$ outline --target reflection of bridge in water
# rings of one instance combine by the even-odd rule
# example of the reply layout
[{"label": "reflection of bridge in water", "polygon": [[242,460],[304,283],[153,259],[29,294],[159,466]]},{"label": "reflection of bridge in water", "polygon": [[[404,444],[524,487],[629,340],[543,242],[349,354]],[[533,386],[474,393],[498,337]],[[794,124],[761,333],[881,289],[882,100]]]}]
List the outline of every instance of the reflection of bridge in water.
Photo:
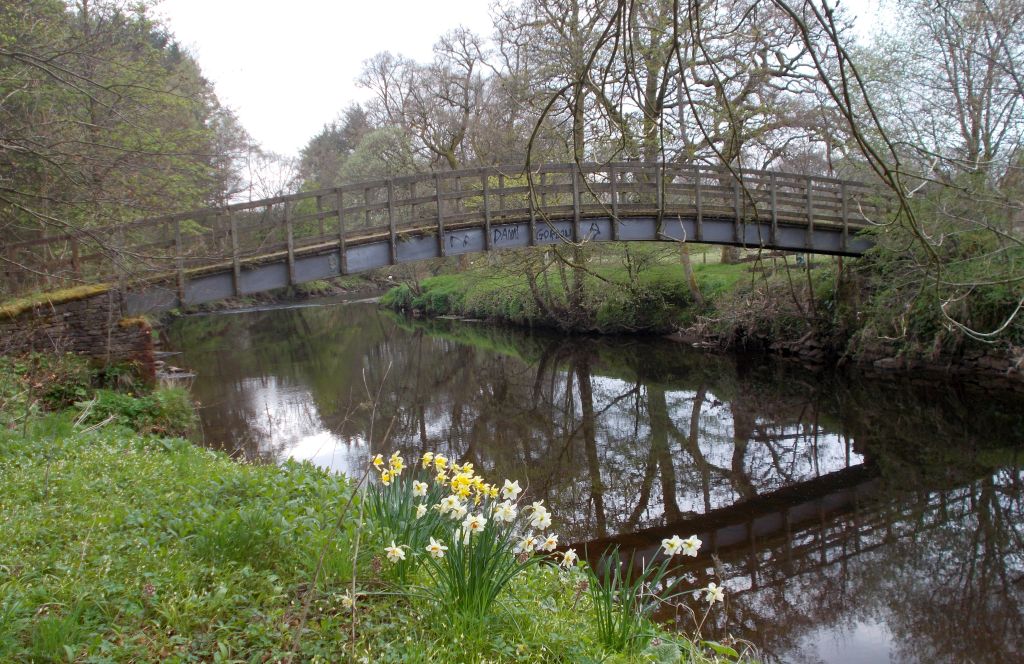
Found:
[{"label": "reflection of bridge in water", "polygon": [[[654,551],[663,536],[698,534],[705,542],[704,556],[682,561],[687,583],[708,583],[714,570],[713,551],[729,592],[726,605],[716,609],[704,634],[745,636],[764,648],[766,659],[832,661],[794,655],[817,631],[832,638],[850,624],[865,620],[889,631],[871,643],[911,643],[934,661],[997,661],[991,643],[1024,644],[1019,606],[1024,572],[1024,476],[1013,453],[1003,450],[1024,440],[1020,403],[989,393],[973,396],[944,385],[917,386],[814,373],[784,364],[745,363],[657,341],[566,339],[442,321],[412,321],[380,314],[371,307],[324,307],[200,319],[181,323],[195,328],[184,365],[207,367],[208,383],[196,382],[207,438],[248,446],[255,457],[266,442],[292,440],[318,463],[360,470],[366,453],[400,450],[411,458],[429,451],[474,464],[490,477],[521,479],[530,500],[545,499],[563,541],[613,543]],[[370,385],[387,384],[377,404],[378,418],[393,424],[390,439],[368,441],[369,411],[346,409],[350,391],[361,399],[364,376]],[[967,638],[951,639],[954,618],[969,625]],[[901,652],[896,662],[928,658]]]},{"label": "reflection of bridge in water", "polygon": [[872,243],[857,234],[885,214],[885,195],[863,183],[790,173],[664,162],[615,162],[598,164],[541,164],[530,167],[486,167],[397,177],[130,222],[114,226],[7,243],[4,247],[10,265],[32,266],[6,275],[15,293],[79,283],[108,281],[126,285],[128,314],[203,303],[408,262],[478,252],[571,242],[628,241],[683,241],[839,255],[860,256]]}]

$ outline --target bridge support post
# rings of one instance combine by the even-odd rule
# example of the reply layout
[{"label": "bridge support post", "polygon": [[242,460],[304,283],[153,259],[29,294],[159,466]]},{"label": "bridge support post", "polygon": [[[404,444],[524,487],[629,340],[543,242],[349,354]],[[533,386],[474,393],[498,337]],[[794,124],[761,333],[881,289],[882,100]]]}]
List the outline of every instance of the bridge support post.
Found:
[{"label": "bridge support post", "polygon": [[184,260],[180,222],[179,218],[174,220],[174,226],[175,258],[177,277],[177,292],[179,305],[183,306],[185,304],[186,282],[184,267]]},{"label": "bridge support post", "polygon": [[617,241],[619,237],[619,221],[618,208],[617,185],[617,172],[614,164],[610,164],[608,172],[610,196],[611,200],[610,202],[612,215],[611,232],[612,241]]},{"label": "bridge support post", "polygon": [[232,261],[232,286],[234,295],[237,297],[241,296],[240,281],[240,269],[239,246],[237,225],[237,221],[235,216],[228,213],[229,229],[231,239]]},{"label": "bridge support post", "polygon": [[338,223],[339,263],[339,272],[342,276],[348,273],[345,224],[344,215],[344,197],[343,192],[339,189],[336,194],[336,199]]},{"label": "bridge support post", "polygon": [[741,200],[742,196],[741,189],[742,185],[738,170],[733,179],[733,203],[735,216],[733,227],[733,238],[735,243],[739,246],[745,247],[745,234],[741,228],[741,223],[745,226],[743,219],[743,212]]},{"label": "bridge support post", "polygon": [[296,284],[295,271],[294,234],[294,232],[289,203],[286,201],[284,204],[284,221],[286,229],[287,249],[287,260],[288,286]]},{"label": "bridge support post", "polygon": [[775,173],[771,173],[769,177],[771,220],[770,238],[773,246],[778,247],[778,221],[777,198],[777,182]]},{"label": "bridge support post", "polygon": [[574,164],[572,170],[572,187],[573,223],[571,236],[574,243],[578,243],[579,225],[581,221],[580,198],[580,168],[578,164]]},{"label": "bridge support post", "polygon": [[702,193],[702,178],[699,164],[694,166],[695,198],[696,217],[695,226],[695,241],[700,242],[703,240],[703,216]]},{"label": "bridge support post", "polygon": [[396,221],[394,211],[394,194],[393,179],[389,178],[387,181],[387,208],[389,232],[389,240],[390,262],[393,265],[397,264],[397,238]]},{"label": "bridge support post", "polygon": [[490,251],[492,242],[491,229],[491,219],[489,207],[489,178],[487,170],[485,168],[481,176],[482,190],[482,202],[484,221],[484,247],[485,251]]},{"label": "bridge support post", "polygon": [[447,248],[444,235],[443,194],[440,173],[435,173],[434,177],[435,185],[435,196],[437,207],[437,239],[439,256],[443,257],[447,256]]},{"label": "bridge support post", "polygon": [[814,213],[814,206],[812,190],[813,188],[813,178],[808,176],[806,180],[806,202],[808,223],[805,238],[805,248],[809,251],[813,249]]},{"label": "bridge support post", "polygon": [[849,216],[847,189],[846,182],[842,182],[840,185],[841,211],[842,224],[841,245],[841,250],[846,253],[848,244]]}]

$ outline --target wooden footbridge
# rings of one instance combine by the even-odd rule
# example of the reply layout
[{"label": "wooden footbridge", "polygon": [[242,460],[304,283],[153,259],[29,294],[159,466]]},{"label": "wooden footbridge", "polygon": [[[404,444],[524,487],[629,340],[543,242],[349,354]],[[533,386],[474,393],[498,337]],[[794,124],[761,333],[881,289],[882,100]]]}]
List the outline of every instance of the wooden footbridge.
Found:
[{"label": "wooden footbridge", "polygon": [[7,272],[14,292],[100,282],[115,282],[126,292],[127,314],[198,304],[396,264],[468,253],[555,244],[606,241],[683,241],[857,257],[872,245],[869,239],[857,234],[885,214],[885,199],[878,190],[860,183],[821,177],[690,164],[621,162],[597,164],[546,164],[534,169],[487,167],[390,178],[135,221],[126,224],[7,244],[3,248],[8,265],[40,267]]}]

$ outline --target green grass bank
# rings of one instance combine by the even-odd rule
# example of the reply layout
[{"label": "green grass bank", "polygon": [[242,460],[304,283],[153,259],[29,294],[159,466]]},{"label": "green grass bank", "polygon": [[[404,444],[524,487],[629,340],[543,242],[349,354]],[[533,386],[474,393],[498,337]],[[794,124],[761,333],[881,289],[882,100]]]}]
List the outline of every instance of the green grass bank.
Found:
[{"label": "green grass bank", "polygon": [[[385,546],[397,536],[367,502],[365,515],[353,493],[357,479],[330,474],[307,464],[250,465],[175,437],[192,423],[186,395],[177,391],[151,392],[132,382],[128,372],[98,372],[74,358],[33,357],[0,360],[0,662],[212,661],[217,662],[311,661],[422,662],[680,662],[733,661],[730,649],[714,644],[697,645],[676,633],[665,632],[641,616],[627,647],[609,647],[602,639],[594,598],[583,590],[584,568],[565,571],[552,564],[531,565],[497,596],[495,608],[472,629],[448,615],[426,566],[405,568],[399,579],[385,555]],[[380,485],[371,484],[367,496],[383,496]]]}]

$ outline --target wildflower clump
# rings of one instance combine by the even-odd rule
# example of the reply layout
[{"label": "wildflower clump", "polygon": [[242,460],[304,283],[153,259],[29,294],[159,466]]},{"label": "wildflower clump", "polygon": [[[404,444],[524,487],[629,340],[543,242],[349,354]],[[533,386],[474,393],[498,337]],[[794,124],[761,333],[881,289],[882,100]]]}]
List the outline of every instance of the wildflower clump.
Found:
[{"label": "wildflower clump", "polygon": [[[451,620],[467,628],[487,617],[513,578],[546,557],[538,554],[555,554],[559,542],[558,535],[552,532],[553,516],[540,499],[523,508],[518,504],[524,491],[517,480],[505,479],[500,485],[488,482],[470,463],[459,464],[440,454],[426,452],[411,473],[405,473],[407,466],[401,455],[394,453],[386,460],[380,453],[372,458],[371,465],[379,474],[380,483],[371,487],[367,500],[370,513],[382,530],[383,553],[392,566],[391,574],[397,581],[406,581],[413,569],[422,569],[423,590]],[[574,566],[579,558],[573,550],[556,555],[553,561],[566,568]]]}]

